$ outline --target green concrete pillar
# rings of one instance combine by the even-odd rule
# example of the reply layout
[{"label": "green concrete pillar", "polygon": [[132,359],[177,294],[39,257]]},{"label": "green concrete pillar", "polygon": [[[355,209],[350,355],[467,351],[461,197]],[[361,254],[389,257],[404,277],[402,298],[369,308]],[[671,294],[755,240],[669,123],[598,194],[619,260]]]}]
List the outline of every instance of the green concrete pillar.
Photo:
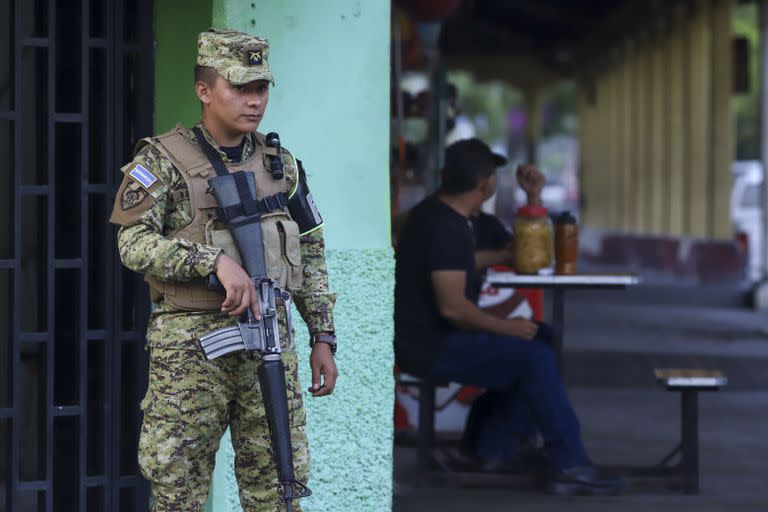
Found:
[{"label": "green concrete pillar", "polygon": [[200,103],[195,93],[194,82],[194,68],[196,61],[197,35],[211,26],[212,0],[201,0],[191,3],[184,0],[155,0],[155,133],[159,134],[169,130],[179,123],[190,127],[200,119]]},{"label": "green concrete pillar", "polygon": [[[309,2],[298,0],[261,0],[255,1],[213,0],[213,26],[231,28],[267,37],[270,41],[270,64],[276,80],[260,130],[278,132],[284,145],[304,162],[313,192],[324,219],[331,287],[337,292],[336,325],[339,342],[338,364],[340,376],[334,396],[317,400],[306,394],[309,436],[313,463],[310,483],[314,496],[303,501],[304,512],[347,511],[383,512],[391,510],[392,480],[393,384],[392,315],[393,261],[390,238],[389,171],[390,3],[386,1],[332,0]],[[218,455],[209,509],[218,512],[241,511],[232,468],[233,455],[227,434]],[[304,326],[296,326],[304,387],[310,384],[308,337]]]}]

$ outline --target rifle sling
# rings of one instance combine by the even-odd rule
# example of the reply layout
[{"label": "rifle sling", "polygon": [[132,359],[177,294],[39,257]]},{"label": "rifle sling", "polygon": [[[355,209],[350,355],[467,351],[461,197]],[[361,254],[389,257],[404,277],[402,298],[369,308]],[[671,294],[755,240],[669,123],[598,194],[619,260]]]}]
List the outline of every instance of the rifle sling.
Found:
[{"label": "rifle sling", "polygon": [[[282,192],[266,197],[260,200],[256,201],[256,207],[258,215],[264,215],[288,206],[288,196],[286,192]],[[218,208],[217,215],[220,220],[229,226],[231,219],[241,216],[248,216],[242,203],[224,208]]]},{"label": "rifle sling", "polygon": [[[250,191],[246,179],[245,175],[242,171],[231,174],[235,182],[237,188],[243,211],[247,217],[260,214],[258,205]],[[228,176],[230,173],[217,151],[211,145],[198,127],[194,127],[193,130],[198,143],[214,169],[218,176]],[[225,223],[227,220],[222,219]]]}]

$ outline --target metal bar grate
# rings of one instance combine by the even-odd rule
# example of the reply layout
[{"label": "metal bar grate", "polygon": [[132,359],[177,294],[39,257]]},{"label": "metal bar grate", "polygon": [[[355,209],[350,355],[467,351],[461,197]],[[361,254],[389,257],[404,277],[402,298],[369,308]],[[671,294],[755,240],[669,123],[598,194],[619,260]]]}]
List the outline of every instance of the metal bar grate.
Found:
[{"label": "metal bar grate", "polygon": [[[54,113],[52,116],[54,122],[61,123],[82,123],[84,119],[84,116],[80,114],[68,113]],[[87,80],[83,84],[83,90],[87,90]]]},{"label": "metal bar grate", "polygon": [[49,487],[49,483],[44,480],[42,481],[29,481],[21,482],[18,487],[18,491],[47,491]]},{"label": "metal bar grate", "polygon": [[49,40],[46,38],[33,37],[29,37],[23,39],[21,43],[22,46],[31,47],[42,47],[44,48],[49,46]]},{"label": "metal bar grate", "polygon": [[[21,183],[22,153],[21,149],[22,131],[20,120],[24,114],[22,102],[22,89],[25,85],[21,77],[23,34],[20,0],[16,0],[13,4],[14,8],[13,23],[14,53],[14,107],[15,115],[14,119],[13,208],[14,231],[13,238],[14,266],[12,270],[14,278],[20,274],[21,250]],[[13,416],[11,420],[11,431],[9,479],[9,488],[6,493],[7,509],[11,511],[18,510],[20,486],[19,470],[20,462],[20,440],[21,388],[20,347],[19,334],[21,330],[21,315],[14,313],[11,337],[11,392],[13,407]],[[21,304],[21,279],[13,278],[13,304]]]},{"label": "metal bar grate", "polygon": [[[9,312],[8,339],[8,379],[0,384],[0,458],[0,493],[0,510],[52,512],[117,511],[139,512],[148,508],[148,486],[138,472],[135,449],[120,450],[121,446],[135,447],[141,418],[137,403],[146,385],[146,360],[141,351],[149,306],[145,286],[136,275],[123,271],[114,244],[115,229],[106,223],[119,179],[118,168],[131,158],[126,152],[137,138],[152,134],[153,86],[152,0],[12,0],[7,3],[7,16],[0,16],[0,31],[9,35],[8,64],[12,70],[11,97],[1,105],[0,124],[10,128],[8,171],[10,227],[8,252],[0,254],[0,272],[9,291],[0,297],[0,308]],[[124,16],[145,21],[135,34],[126,34]]]},{"label": "metal bar grate", "polygon": [[[47,109],[47,181],[48,185],[47,202],[47,238],[47,269],[52,268],[54,261],[56,194],[52,192],[56,185],[55,160],[56,151],[55,124],[54,113],[56,102],[56,64],[57,44],[49,44],[47,48],[47,88],[48,92]],[[56,368],[54,364],[55,344],[56,336],[50,336],[48,343],[49,347],[46,351],[45,376],[46,381],[45,396],[46,413],[44,430],[45,436],[45,479],[48,484],[44,494],[45,508],[46,512],[53,510],[53,500],[54,488],[53,475],[54,453],[54,421],[52,412],[54,399],[54,383]],[[56,274],[48,269],[47,284],[47,319],[46,324],[50,332],[56,332],[55,301],[56,288],[55,284]],[[48,0],[48,42],[55,41],[57,16],[53,15],[57,8],[57,0]]]},{"label": "metal bar grate", "polygon": [[47,343],[49,340],[49,334],[46,332],[20,332],[18,335],[17,340],[22,343]]},{"label": "metal bar grate", "polygon": [[38,195],[41,196],[47,196],[49,193],[49,186],[45,185],[23,185],[19,187],[19,191],[21,195],[26,196]]}]

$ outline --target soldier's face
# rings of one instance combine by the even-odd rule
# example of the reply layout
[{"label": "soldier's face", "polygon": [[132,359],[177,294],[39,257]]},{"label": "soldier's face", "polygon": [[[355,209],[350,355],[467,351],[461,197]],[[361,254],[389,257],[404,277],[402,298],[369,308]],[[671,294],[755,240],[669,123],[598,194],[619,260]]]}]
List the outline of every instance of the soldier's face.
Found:
[{"label": "soldier's face", "polygon": [[257,80],[241,85],[234,85],[218,76],[213,87],[208,86],[202,90],[198,89],[198,96],[208,110],[208,118],[230,133],[248,133],[257,130],[265,112],[269,97],[269,82],[265,80]]}]

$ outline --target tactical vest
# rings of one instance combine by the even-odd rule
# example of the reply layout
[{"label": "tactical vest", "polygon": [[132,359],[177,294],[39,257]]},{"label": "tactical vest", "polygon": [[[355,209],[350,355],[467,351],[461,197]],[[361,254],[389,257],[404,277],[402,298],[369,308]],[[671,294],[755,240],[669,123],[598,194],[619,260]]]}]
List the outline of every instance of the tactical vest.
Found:
[{"label": "tactical vest", "polygon": [[[183,239],[221,248],[225,254],[242,264],[242,260],[229,231],[217,218],[217,204],[212,194],[208,193],[208,178],[216,176],[215,170],[199,146],[185,135],[186,128],[178,126],[167,133],[140,141],[135,150],[135,154],[147,144],[151,144],[170,160],[183,177],[187,187],[193,217],[189,224],[164,236],[170,239]],[[281,207],[263,215],[261,222],[268,276],[281,288],[296,292],[301,288],[303,273],[301,262],[299,228],[291,218],[287,207]],[[193,311],[207,311],[220,310],[224,295],[208,290],[203,278],[187,282],[165,282],[145,273],[145,281],[149,284],[153,302],[157,302],[162,297],[178,309]],[[264,163],[264,135],[256,133],[257,143],[253,154],[245,161],[227,164],[228,172],[245,171],[254,173],[258,200],[283,192],[290,193],[287,182],[284,177],[278,180],[274,179]]]}]

